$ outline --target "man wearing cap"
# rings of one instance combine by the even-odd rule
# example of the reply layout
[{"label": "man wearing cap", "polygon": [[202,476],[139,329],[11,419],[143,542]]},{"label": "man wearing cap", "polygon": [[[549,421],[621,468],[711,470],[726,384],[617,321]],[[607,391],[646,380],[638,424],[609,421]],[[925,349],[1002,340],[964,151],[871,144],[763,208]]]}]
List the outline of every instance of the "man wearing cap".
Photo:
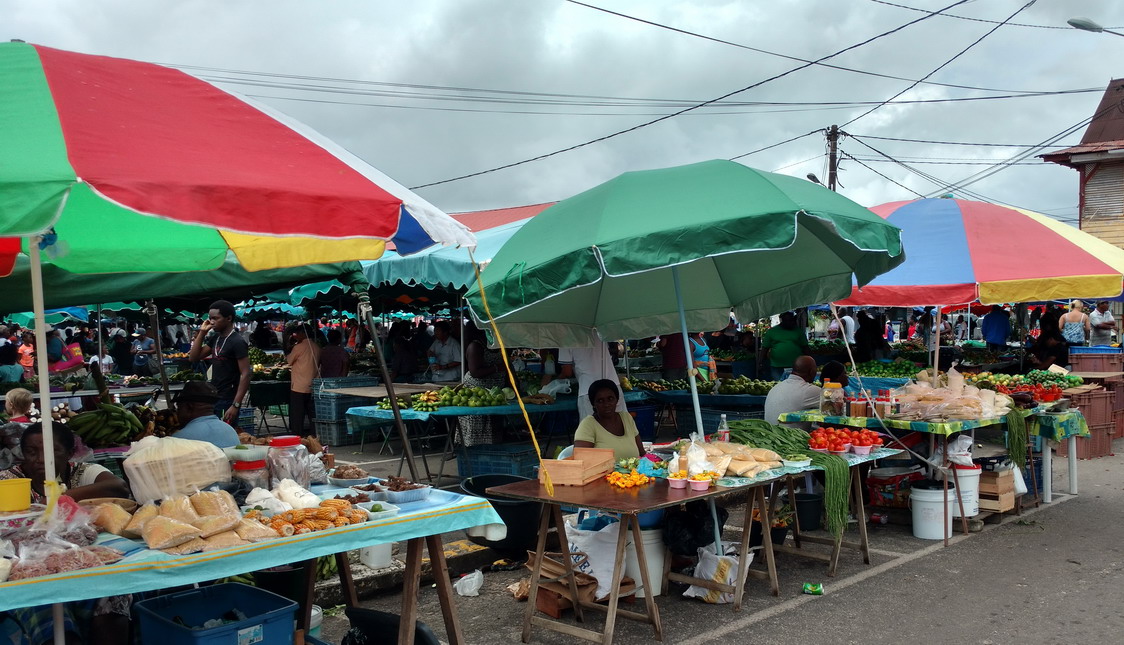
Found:
[{"label": "man wearing cap", "polygon": [[218,392],[212,384],[201,381],[188,381],[178,396],[174,399],[176,415],[182,427],[174,436],[177,438],[209,442],[220,448],[232,447],[239,444],[238,435],[232,427],[214,415],[214,408],[219,400]]},{"label": "man wearing cap", "polygon": [[153,376],[152,371],[149,367],[149,358],[156,353],[155,342],[152,338],[148,338],[145,329],[138,327],[133,335],[134,339],[131,349],[133,370],[134,374],[142,376]]}]

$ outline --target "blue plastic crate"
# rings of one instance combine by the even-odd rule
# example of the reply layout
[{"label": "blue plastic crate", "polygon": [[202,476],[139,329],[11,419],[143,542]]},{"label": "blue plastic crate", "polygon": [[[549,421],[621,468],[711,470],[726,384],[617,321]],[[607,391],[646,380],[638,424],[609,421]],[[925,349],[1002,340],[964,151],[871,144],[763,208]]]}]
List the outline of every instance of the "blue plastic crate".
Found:
[{"label": "blue plastic crate", "polygon": [[360,443],[360,433],[350,431],[348,420],[330,420],[314,419],[312,423],[316,435],[321,444],[332,446],[354,445]]},{"label": "blue plastic crate", "polygon": [[[139,620],[141,642],[165,645],[192,645],[203,644],[226,645],[241,645],[245,643],[292,644],[297,604],[289,599],[255,587],[236,583],[226,583],[153,598],[135,604],[135,610]],[[247,619],[207,629],[194,629],[178,623],[177,618],[189,626],[199,626],[212,619],[221,618],[223,614],[236,608],[246,615]]]},{"label": "blue plastic crate", "polygon": [[[705,408],[701,409],[704,434],[711,434],[716,431],[721,419],[722,414],[726,414],[728,423],[736,420],[749,419],[763,419],[764,415],[763,408],[758,407],[753,409],[730,409],[722,410]],[[697,431],[693,408],[689,405],[676,405],[675,409],[677,430],[680,436],[685,437]]]},{"label": "blue plastic crate", "polygon": [[1075,346],[1071,346],[1069,349],[1070,354],[1118,354],[1122,352],[1122,348],[1118,347],[1104,346],[1093,346],[1089,347]]},{"label": "blue plastic crate", "polygon": [[654,441],[657,433],[656,418],[660,406],[630,406],[628,410],[633,417],[642,441]]},{"label": "blue plastic crate", "polygon": [[531,478],[537,477],[538,457],[533,444],[498,444],[463,447],[458,447],[456,452],[458,475],[463,478],[488,474],[508,474]]}]

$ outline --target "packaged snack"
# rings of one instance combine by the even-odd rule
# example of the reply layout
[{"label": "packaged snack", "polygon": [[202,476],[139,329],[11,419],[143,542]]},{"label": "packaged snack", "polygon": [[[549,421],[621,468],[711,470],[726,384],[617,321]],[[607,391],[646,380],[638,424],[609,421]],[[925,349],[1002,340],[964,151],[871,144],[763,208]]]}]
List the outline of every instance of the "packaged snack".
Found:
[{"label": "packaged snack", "polygon": [[169,517],[161,515],[148,521],[142,531],[142,535],[149,549],[165,549],[179,545],[190,540],[201,536],[201,531],[190,524],[178,521]]},{"label": "packaged snack", "polygon": [[143,505],[134,512],[129,522],[126,526],[121,534],[122,536],[135,539],[141,537],[144,525],[151,519],[161,513],[155,503],[150,502]]},{"label": "packaged snack", "polygon": [[119,536],[124,534],[124,530],[133,517],[119,505],[112,503],[104,503],[95,507],[92,517],[94,525],[102,530]]}]

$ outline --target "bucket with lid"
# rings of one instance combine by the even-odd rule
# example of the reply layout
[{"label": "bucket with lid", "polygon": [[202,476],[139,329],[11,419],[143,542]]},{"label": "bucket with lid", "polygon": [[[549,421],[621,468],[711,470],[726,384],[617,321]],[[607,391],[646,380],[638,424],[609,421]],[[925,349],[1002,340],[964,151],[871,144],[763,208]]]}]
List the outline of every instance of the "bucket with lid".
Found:
[{"label": "bucket with lid", "polygon": [[913,483],[910,489],[909,504],[912,510],[913,532],[914,536],[921,539],[941,540],[947,535],[951,535],[953,511],[956,501],[956,489],[951,481],[946,494],[943,481],[925,479]]}]

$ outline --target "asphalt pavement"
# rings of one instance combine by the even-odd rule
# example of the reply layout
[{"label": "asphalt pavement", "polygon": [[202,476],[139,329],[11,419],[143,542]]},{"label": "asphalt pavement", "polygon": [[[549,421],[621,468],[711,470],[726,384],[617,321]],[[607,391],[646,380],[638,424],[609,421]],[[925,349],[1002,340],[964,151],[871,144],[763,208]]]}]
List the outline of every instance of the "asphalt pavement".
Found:
[{"label": "asphalt pavement", "polygon": [[[949,545],[913,538],[908,525],[891,525],[872,528],[872,564],[864,565],[858,553],[844,552],[836,578],[827,578],[823,564],[782,554],[777,556],[782,594],[774,598],[762,581],[750,580],[743,609],[735,613],[729,605],[711,605],[682,597],[683,586],[673,585],[669,596],[657,598],[666,642],[751,642],[765,644],[930,642],[992,644],[1124,642],[1124,619],[1118,603],[1124,583],[1124,482],[1121,477],[1123,456],[1079,462],[1080,495],[1057,494],[1053,503],[984,527],[981,532],[955,536]],[[455,598],[467,643],[519,643],[525,603],[515,601],[505,587],[527,576],[526,570],[487,572],[480,596]],[[419,595],[419,616],[444,640],[445,636],[435,589],[425,583]],[[651,643],[654,633],[649,625],[618,619],[615,643]],[[397,614],[402,594],[395,590],[374,596],[362,605]],[[347,628],[346,620],[329,610],[322,637],[338,644]],[[573,643],[572,638],[536,628],[532,643]],[[1066,459],[1055,459],[1054,486],[1064,491],[1067,482]],[[824,596],[803,595],[803,582],[823,582]],[[735,539],[736,513],[727,524],[724,539]],[[599,626],[604,617],[587,613],[587,622]],[[1124,451],[1124,439],[1116,447]]]}]

